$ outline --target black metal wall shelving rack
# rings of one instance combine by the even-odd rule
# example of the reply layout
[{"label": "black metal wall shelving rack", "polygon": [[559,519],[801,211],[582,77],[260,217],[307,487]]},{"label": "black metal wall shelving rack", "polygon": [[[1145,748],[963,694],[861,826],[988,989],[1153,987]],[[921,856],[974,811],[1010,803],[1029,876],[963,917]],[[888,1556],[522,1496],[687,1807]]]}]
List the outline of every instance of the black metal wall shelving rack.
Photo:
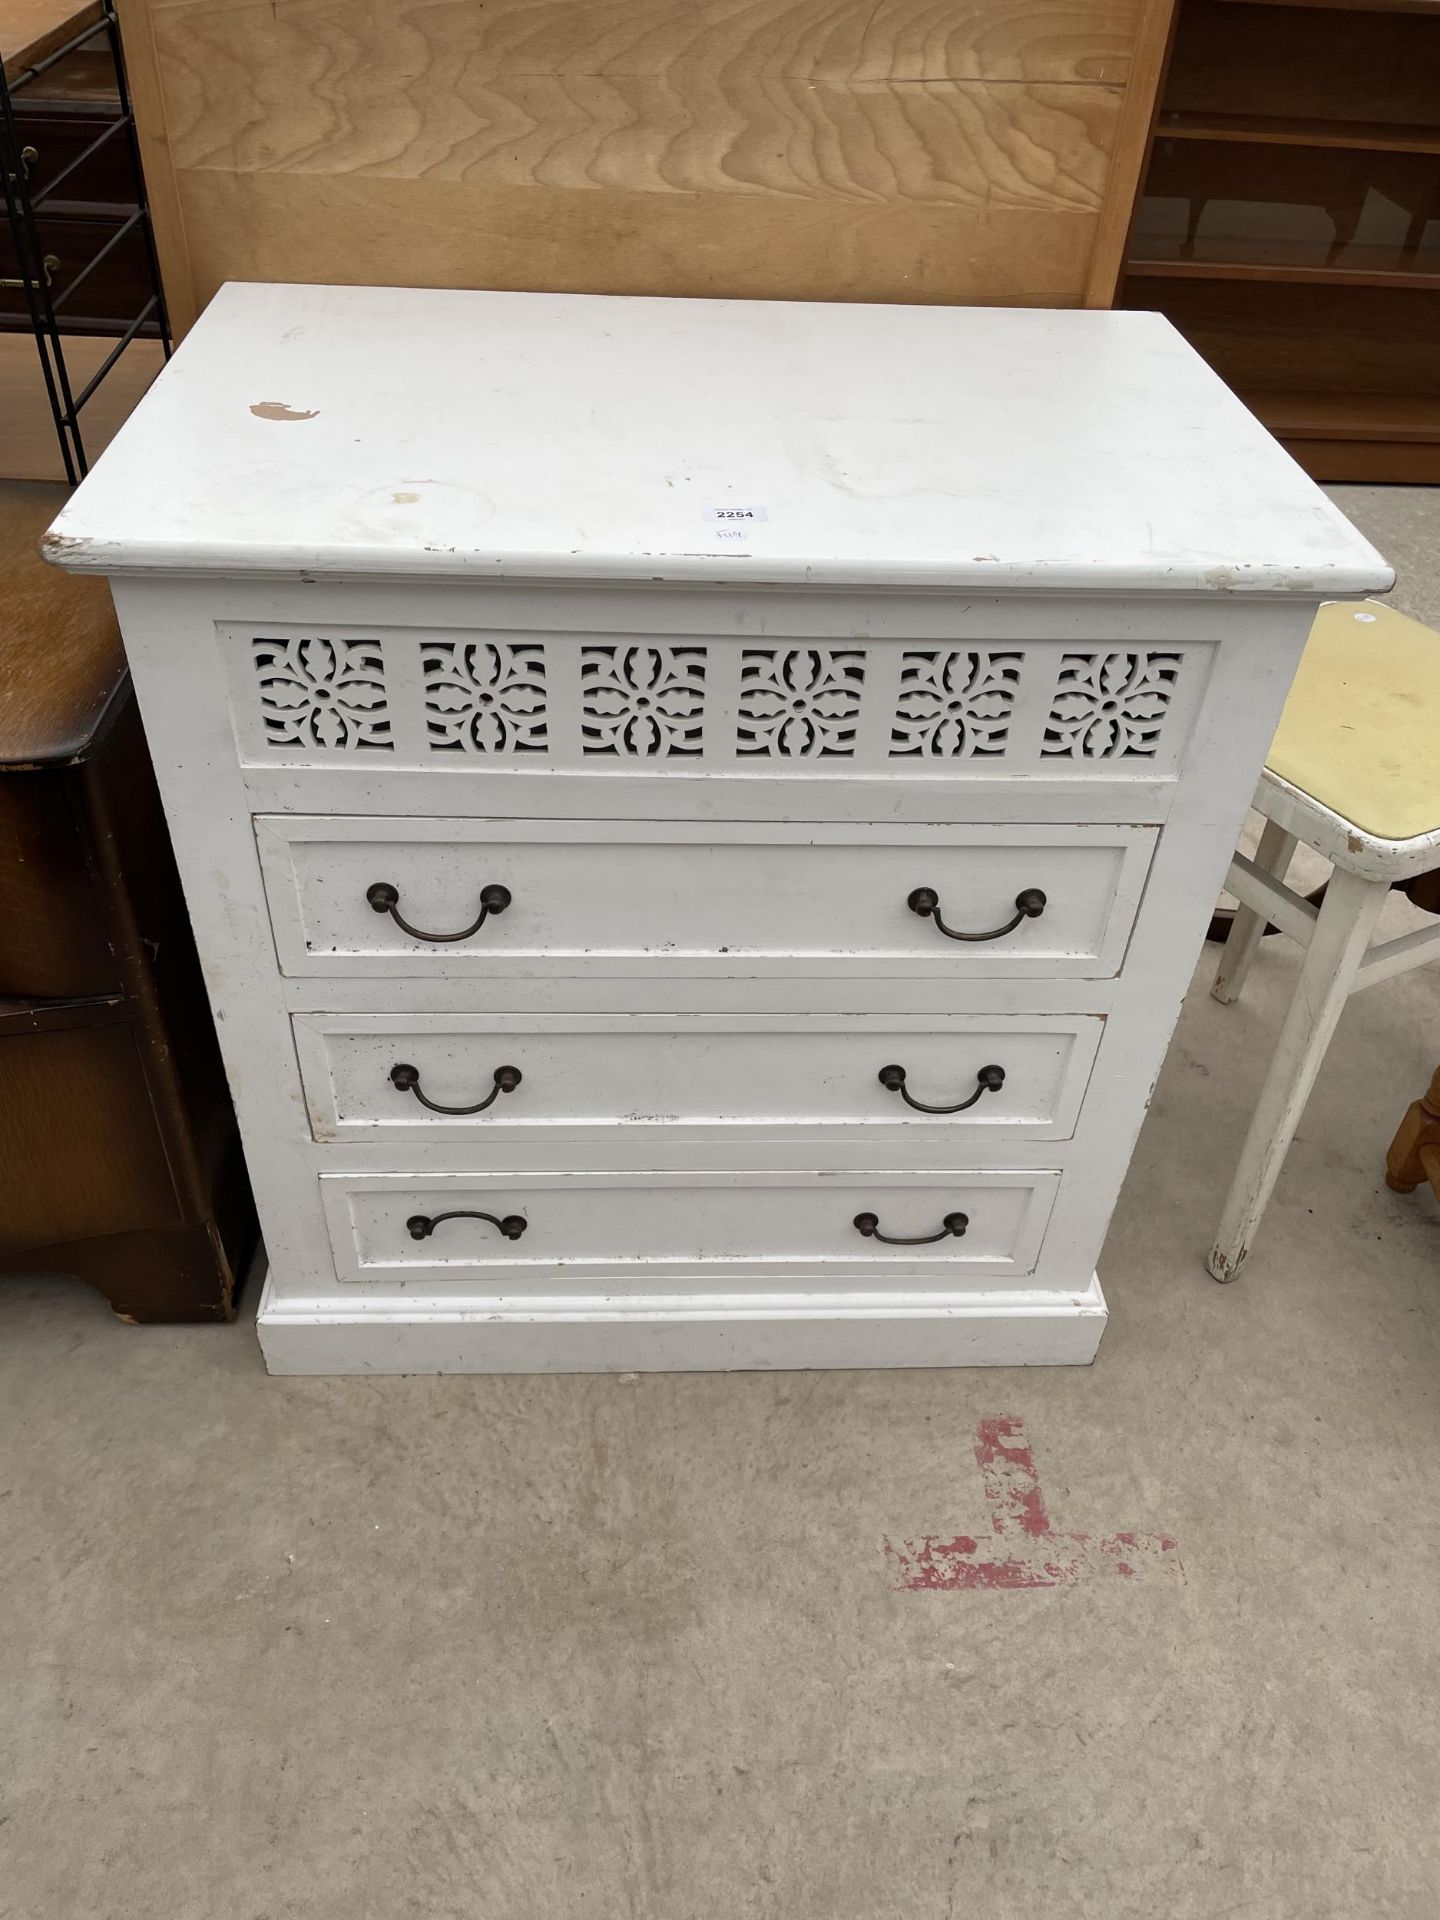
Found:
[{"label": "black metal wall shelving rack", "polygon": [[[43,57],[0,80],[0,167],[15,270],[0,277],[0,289],[23,294],[22,305],[0,318],[0,328],[32,332],[68,480],[74,485],[89,468],[79,416],[125,351],[137,337],[159,338],[168,358],[170,335],[144,186],[132,104],[125,74],[118,24],[112,0],[101,0],[97,17]],[[102,42],[108,47],[118,108],[107,103],[104,128],[32,190],[40,155],[27,130],[27,103],[43,93],[44,76]],[[63,226],[72,236],[97,209],[67,194],[103,149],[128,168],[124,200],[104,207],[106,237],[76,264],[67,261],[62,281],[54,234]],[[141,306],[133,315],[77,318],[76,294],[131,240],[139,241]],[[66,359],[66,334],[115,336],[115,347],[76,392]]]}]

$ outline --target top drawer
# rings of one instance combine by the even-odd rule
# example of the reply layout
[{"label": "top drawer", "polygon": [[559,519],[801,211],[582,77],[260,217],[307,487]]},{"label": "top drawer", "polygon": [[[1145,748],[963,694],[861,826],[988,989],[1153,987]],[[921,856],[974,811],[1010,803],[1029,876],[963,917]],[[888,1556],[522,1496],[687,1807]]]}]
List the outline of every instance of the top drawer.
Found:
[{"label": "top drawer", "polygon": [[[1119,972],[1155,839],[1154,829],[1129,826],[1045,826],[543,821],[282,816],[257,816],[256,833],[281,969],[284,973],[418,977],[745,977],[862,975],[867,977],[1108,976]],[[486,896],[498,888],[502,910],[479,915]],[[922,889],[934,897],[935,912],[910,905]]]}]

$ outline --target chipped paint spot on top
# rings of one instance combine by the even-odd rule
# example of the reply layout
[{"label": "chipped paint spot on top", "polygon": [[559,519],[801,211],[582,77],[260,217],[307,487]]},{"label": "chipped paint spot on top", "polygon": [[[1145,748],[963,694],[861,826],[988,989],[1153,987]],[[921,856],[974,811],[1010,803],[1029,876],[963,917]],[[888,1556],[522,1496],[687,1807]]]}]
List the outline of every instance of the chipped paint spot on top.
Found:
[{"label": "chipped paint spot on top", "polygon": [[318,410],[302,410],[293,408],[285,403],[276,401],[262,401],[251,405],[249,411],[257,418],[269,421],[305,421],[317,417]]}]

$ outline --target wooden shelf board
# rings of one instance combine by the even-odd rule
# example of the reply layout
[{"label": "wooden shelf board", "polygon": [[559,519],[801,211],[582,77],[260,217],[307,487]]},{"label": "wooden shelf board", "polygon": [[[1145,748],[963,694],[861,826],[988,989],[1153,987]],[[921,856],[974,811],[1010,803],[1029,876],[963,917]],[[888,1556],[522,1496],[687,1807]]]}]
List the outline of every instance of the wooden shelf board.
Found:
[{"label": "wooden shelf board", "polygon": [[84,29],[100,20],[101,8],[97,0],[22,0],[0,0],[0,57],[6,79],[12,81]]},{"label": "wooden shelf board", "polygon": [[1426,395],[1258,389],[1242,393],[1246,405],[1277,435],[1286,439],[1367,440],[1402,440],[1440,446],[1440,394]]},{"label": "wooden shelf board", "polygon": [[[1163,240],[1141,235],[1134,240],[1135,251],[1126,263],[1126,275],[1150,279],[1172,278],[1302,284],[1410,288],[1440,291],[1440,250],[1424,247],[1402,266],[1394,248],[1350,245],[1338,261],[1328,266],[1315,257],[1319,249],[1312,243],[1236,243],[1226,257],[1213,257],[1204,251],[1183,255],[1180,239]],[[1246,258],[1247,244],[1253,249]]]},{"label": "wooden shelf board", "polygon": [[1225,4],[1279,6],[1311,10],[1377,13],[1398,13],[1440,16],[1440,0],[1221,0]]},{"label": "wooden shelf board", "polygon": [[1283,118],[1260,115],[1216,113],[1182,113],[1172,119],[1162,115],[1156,130],[1156,138],[1426,154],[1440,154],[1440,125],[1406,124],[1358,120]]}]

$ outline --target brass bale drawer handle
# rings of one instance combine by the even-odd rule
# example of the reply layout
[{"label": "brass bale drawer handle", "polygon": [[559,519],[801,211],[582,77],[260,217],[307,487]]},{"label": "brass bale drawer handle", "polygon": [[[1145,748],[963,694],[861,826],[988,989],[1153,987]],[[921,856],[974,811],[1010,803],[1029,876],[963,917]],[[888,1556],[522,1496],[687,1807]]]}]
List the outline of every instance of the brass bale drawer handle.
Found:
[{"label": "brass bale drawer handle", "polygon": [[[47,252],[42,261],[44,283],[47,288],[52,287],[62,264],[59,256]],[[33,284],[25,275],[0,277],[0,289],[25,289]]]},{"label": "brass bale drawer handle", "polygon": [[520,1084],[523,1076],[518,1068],[508,1065],[496,1068],[493,1075],[494,1085],[488,1096],[471,1105],[445,1105],[431,1100],[421,1088],[419,1070],[413,1064],[401,1062],[393,1065],[389,1074],[390,1081],[398,1090],[412,1092],[419,1103],[432,1112],[447,1115],[470,1115],[486,1111],[502,1093],[512,1093]]},{"label": "brass bale drawer handle", "polygon": [[366,891],[367,902],[376,913],[388,913],[399,927],[413,938],[432,943],[453,943],[469,938],[481,928],[489,916],[503,913],[513,901],[509,888],[499,884],[489,885],[483,888],[480,895],[481,904],[478,916],[470,925],[454,933],[436,933],[423,930],[410,924],[399,912],[399,890],[391,882],[375,882]]},{"label": "brass bale drawer handle", "polygon": [[418,1215],[409,1217],[405,1223],[411,1238],[417,1241],[426,1239],[444,1222],[457,1219],[472,1219],[482,1221],[494,1226],[506,1239],[517,1240],[526,1232],[527,1220],[520,1216],[506,1216],[501,1218],[484,1211],[456,1210],[433,1216]]},{"label": "brass bale drawer handle", "polygon": [[962,1112],[974,1107],[986,1092],[997,1092],[1003,1087],[1006,1077],[1004,1069],[997,1065],[986,1065],[978,1071],[976,1090],[970,1097],[953,1105],[930,1105],[917,1100],[910,1094],[906,1084],[906,1069],[898,1065],[890,1065],[882,1068],[877,1076],[881,1085],[890,1091],[899,1093],[906,1104],[919,1111],[932,1114],[947,1115]]},{"label": "brass bale drawer handle", "polygon": [[953,1212],[944,1216],[942,1228],[938,1233],[915,1236],[892,1236],[879,1231],[878,1217],[874,1213],[862,1212],[854,1217],[853,1225],[862,1236],[895,1245],[913,1245],[934,1243],[949,1237],[963,1237],[969,1226],[968,1216],[962,1212]]},{"label": "brass bale drawer handle", "polygon": [[965,932],[946,925],[940,915],[938,895],[932,888],[921,887],[911,892],[906,903],[910,910],[920,916],[933,918],[936,927],[948,938],[968,942],[989,941],[1013,932],[1025,919],[1039,918],[1047,906],[1047,895],[1038,888],[1023,889],[1015,898],[1016,914],[1002,926],[983,932]]}]

